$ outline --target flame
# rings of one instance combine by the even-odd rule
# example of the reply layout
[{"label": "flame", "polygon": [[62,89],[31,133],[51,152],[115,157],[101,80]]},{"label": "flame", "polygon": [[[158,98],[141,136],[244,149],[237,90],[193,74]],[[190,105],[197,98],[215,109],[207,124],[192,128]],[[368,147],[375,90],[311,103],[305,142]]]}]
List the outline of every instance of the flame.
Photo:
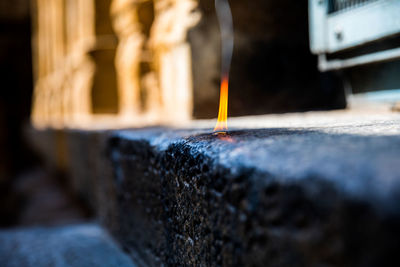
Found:
[{"label": "flame", "polygon": [[228,76],[224,76],[221,81],[220,96],[219,112],[218,119],[217,123],[215,127],[214,132],[223,132],[228,130],[227,120],[228,114],[228,94],[229,82],[229,78]]}]

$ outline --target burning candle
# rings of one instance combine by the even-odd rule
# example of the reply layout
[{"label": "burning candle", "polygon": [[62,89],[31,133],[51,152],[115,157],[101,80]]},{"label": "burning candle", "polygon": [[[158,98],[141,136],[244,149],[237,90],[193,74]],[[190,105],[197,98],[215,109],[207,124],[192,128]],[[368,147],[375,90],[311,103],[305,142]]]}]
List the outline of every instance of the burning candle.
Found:
[{"label": "burning candle", "polygon": [[234,43],[233,24],[232,16],[230,6],[228,0],[215,0],[215,4],[217,15],[219,22],[220,26],[222,47],[221,75],[220,98],[218,120],[214,130],[214,132],[220,133],[228,130],[227,120],[228,116],[228,102],[229,80],[229,75]]}]

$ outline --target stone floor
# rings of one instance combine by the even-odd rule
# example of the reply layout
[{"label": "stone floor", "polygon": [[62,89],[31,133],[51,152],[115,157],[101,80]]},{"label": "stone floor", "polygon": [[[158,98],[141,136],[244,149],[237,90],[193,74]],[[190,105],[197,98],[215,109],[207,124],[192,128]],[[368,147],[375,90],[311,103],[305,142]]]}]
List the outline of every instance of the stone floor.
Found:
[{"label": "stone floor", "polygon": [[100,227],[95,224],[76,224],[76,225],[49,227],[37,227],[6,230],[0,230],[0,265],[4,267],[48,267],[52,266],[61,267],[67,267],[71,266],[78,267],[107,266],[114,267],[133,267],[135,266],[127,255],[123,253],[109,235]]},{"label": "stone floor", "polygon": [[76,267],[109,266],[122,266],[131,267],[135,266],[127,255],[122,251],[120,246],[110,236],[104,228],[92,221],[89,211],[82,202],[77,199],[59,177],[61,173],[51,173],[39,167],[26,171],[14,179],[14,183],[11,192],[15,201],[2,204],[14,210],[12,213],[16,219],[12,227],[0,229],[0,267],[44,267],[48,266],[57,267],[72,266]]}]

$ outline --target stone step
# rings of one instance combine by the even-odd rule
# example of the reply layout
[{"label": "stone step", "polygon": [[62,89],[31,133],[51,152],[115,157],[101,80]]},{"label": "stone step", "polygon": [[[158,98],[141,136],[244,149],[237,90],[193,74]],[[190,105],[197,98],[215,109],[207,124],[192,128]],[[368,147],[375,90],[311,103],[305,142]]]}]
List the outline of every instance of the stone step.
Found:
[{"label": "stone step", "polygon": [[[81,171],[72,176],[80,191],[90,199],[101,221],[122,245],[141,266],[355,266],[400,266],[398,254],[400,235],[400,123],[398,115],[390,117],[369,116],[348,118],[336,114],[332,116],[315,116],[303,115],[289,119],[285,116],[270,117],[256,129],[232,130],[226,135],[213,135],[209,129],[182,130],[165,128],[105,131],[66,131],[66,148],[70,152],[66,169]],[[251,125],[251,119],[245,123]]]},{"label": "stone step", "polygon": [[136,266],[131,260],[119,247],[107,233],[106,231],[96,224],[77,224],[68,226],[46,227],[18,228],[9,230],[0,230],[0,265],[4,267],[62,267],[72,266],[77,267],[94,267],[98,266],[132,267]]}]

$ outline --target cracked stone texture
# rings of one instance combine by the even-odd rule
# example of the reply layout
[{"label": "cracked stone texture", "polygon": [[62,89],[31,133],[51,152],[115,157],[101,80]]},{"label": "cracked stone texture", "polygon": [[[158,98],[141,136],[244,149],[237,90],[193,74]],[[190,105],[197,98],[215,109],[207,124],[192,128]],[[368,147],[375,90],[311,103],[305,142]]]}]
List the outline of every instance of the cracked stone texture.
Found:
[{"label": "cracked stone texture", "polygon": [[6,267],[51,267],[65,267],[69,266],[80,267],[108,266],[123,267],[133,267],[135,266],[127,255],[123,253],[120,249],[105,231],[100,227],[94,224],[78,224],[69,226],[24,228],[7,230],[0,230],[0,265]]},{"label": "cracked stone texture", "polygon": [[163,128],[154,128],[111,132],[106,155],[111,161],[113,193],[98,194],[112,211],[112,216],[108,216],[108,221],[114,223],[110,227],[116,237],[135,259],[140,259],[143,266],[311,266],[396,266],[400,264],[398,254],[400,231],[400,118],[396,115],[385,120],[347,119],[341,123],[323,122],[315,123],[314,119],[296,119],[298,126],[290,127],[231,130],[227,136],[211,134],[209,130],[178,130]]}]

